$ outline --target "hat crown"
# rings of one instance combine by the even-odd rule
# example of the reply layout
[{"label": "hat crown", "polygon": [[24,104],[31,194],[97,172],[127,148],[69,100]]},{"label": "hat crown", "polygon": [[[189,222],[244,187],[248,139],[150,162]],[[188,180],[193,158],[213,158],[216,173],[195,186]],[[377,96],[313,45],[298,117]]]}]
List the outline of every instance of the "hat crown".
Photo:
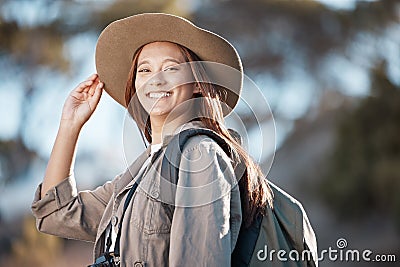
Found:
[{"label": "hat crown", "polygon": [[[109,24],[102,32],[99,37],[96,47],[96,67],[100,80],[104,82],[105,90],[112,98],[125,107],[127,106],[125,102],[125,89],[134,54],[141,47],[151,42],[162,41],[172,42],[183,46],[191,50],[203,61],[208,61],[226,65],[238,71],[239,77],[234,79],[227,91],[226,103],[232,110],[238,102],[242,87],[243,79],[243,70],[241,60],[235,48],[224,38],[210,31],[201,28],[184,18],[175,15],[162,13],[144,13],[117,20]],[[213,73],[212,70],[207,72],[212,76],[221,75],[221,73]],[[224,110],[225,117],[230,111]]]}]

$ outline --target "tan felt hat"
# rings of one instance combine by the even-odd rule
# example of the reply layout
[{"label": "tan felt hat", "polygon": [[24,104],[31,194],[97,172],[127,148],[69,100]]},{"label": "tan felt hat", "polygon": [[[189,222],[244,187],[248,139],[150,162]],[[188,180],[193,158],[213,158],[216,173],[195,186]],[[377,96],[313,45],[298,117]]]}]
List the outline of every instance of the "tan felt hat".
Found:
[{"label": "tan felt hat", "polygon": [[[95,58],[96,62],[96,67],[100,80],[104,83],[106,92],[114,99],[123,106],[126,107],[125,98],[125,89],[134,54],[141,47],[146,44],[157,41],[168,41],[182,45],[191,50],[203,61],[220,63],[206,69],[212,82],[223,86],[227,89],[225,102],[230,108],[223,111],[225,116],[230,113],[230,109],[234,108],[238,101],[243,82],[243,70],[241,60],[236,50],[227,40],[216,34],[204,29],[198,27],[186,19],[173,15],[161,13],[145,13],[132,16],[115,21],[110,24],[102,31],[97,42]],[[217,66],[223,66],[223,68]]]}]

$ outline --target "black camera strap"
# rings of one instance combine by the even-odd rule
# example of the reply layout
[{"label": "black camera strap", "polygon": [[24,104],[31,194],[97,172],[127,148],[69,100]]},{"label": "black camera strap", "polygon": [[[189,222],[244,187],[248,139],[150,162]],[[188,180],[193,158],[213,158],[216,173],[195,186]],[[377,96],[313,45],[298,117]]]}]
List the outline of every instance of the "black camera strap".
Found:
[{"label": "black camera strap", "polygon": [[[114,248],[114,257],[119,257],[120,255],[120,243],[121,233],[122,223],[128,206],[140,182],[141,178],[140,178],[135,181],[128,194],[125,200],[122,214],[118,226],[118,230]],[[157,157],[161,154],[162,150],[160,149],[152,155],[152,157],[151,161],[147,166],[143,172],[142,176],[140,177],[143,177],[150,167],[154,162]],[[106,248],[106,252],[108,253],[110,249],[112,243],[112,239],[111,235],[113,230],[111,226],[110,227],[109,234],[107,238]]]},{"label": "black camera strap", "polygon": [[[122,215],[120,221],[118,225],[118,229],[117,236],[115,241],[114,254],[116,256],[120,256],[120,244],[121,232],[122,224],[124,217],[125,213],[130,202],[137,188],[139,183],[135,181],[132,187],[129,192],[127,197],[124,203],[124,206]],[[110,235],[112,230],[113,229],[110,229]]]},{"label": "black camera strap", "polygon": [[[127,208],[132,198],[135,191],[138,186],[138,183],[135,181],[129,192],[125,201],[122,215],[120,221],[118,225],[118,230],[117,237],[115,243],[115,248],[114,252],[117,252],[117,248],[118,250],[118,255],[119,253],[119,244],[121,233],[120,235],[120,230],[122,226],[122,222]],[[107,238],[106,247],[106,251],[104,252],[110,252],[110,250],[112,243],[112,231],[113,231],[111,223],[110,224],[109,229],[109,233]]]}]

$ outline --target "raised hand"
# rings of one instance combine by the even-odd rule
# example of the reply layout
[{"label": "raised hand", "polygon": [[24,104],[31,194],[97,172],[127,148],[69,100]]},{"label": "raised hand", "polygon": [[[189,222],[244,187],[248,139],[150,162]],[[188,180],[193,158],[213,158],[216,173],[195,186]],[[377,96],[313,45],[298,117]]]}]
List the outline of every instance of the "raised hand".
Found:
[{"label": "raised hand", "polygon": [[93,113],[96,108],[101,96],[103,87],[103,83],[99,79],[97,74],[93,74],[86,80],[81,83],[75,88],[72,90],[65,102],[62,113],[61,123],[77,127],[82,127],[87,121]]},{"label": "raised hand", "polygon": [[73,173],[73,164],[76,145],[81,128],[93,113],[96,108],[101,96],[103,87],[103,83],[99,81],[97,74],[94,74],[85,81],[81,83],[71,92],[66,100],[63,108],[61,122],[48,164],[42,186],[41,197],[44,197],[46,192],[51,188],[58,184]]}]

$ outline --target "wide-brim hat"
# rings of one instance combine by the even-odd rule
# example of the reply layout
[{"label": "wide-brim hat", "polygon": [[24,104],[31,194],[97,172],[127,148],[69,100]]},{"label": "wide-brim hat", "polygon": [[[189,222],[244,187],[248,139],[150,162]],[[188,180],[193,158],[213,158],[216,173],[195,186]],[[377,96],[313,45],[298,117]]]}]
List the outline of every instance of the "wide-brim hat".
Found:
[{"label": "wide-brim hat", "polygon": [[212,82],[217,84],[222,85],[226,88],[224,101],[229,108],[223,108],[224,117],[236,106],[241,92],[243,81],[243,70],[241,60],[235,48],[224,38],[214,33],[196,26],[187,19],[173,15],[161,13],[145,13],[132,16],[115,21],[108,25],[102,32],[99,37],[96,47],[95,59],[97,72],[100,80],[104,83],[104,89],[113,99],[126,108],[125,97],[125,92],[126,84],[134,55],[139,48],[146,44],[158,41],[166,41],[179,44],[191,50],[203,61],[219,63],[212,66],[212,63],[206,71]]}]

